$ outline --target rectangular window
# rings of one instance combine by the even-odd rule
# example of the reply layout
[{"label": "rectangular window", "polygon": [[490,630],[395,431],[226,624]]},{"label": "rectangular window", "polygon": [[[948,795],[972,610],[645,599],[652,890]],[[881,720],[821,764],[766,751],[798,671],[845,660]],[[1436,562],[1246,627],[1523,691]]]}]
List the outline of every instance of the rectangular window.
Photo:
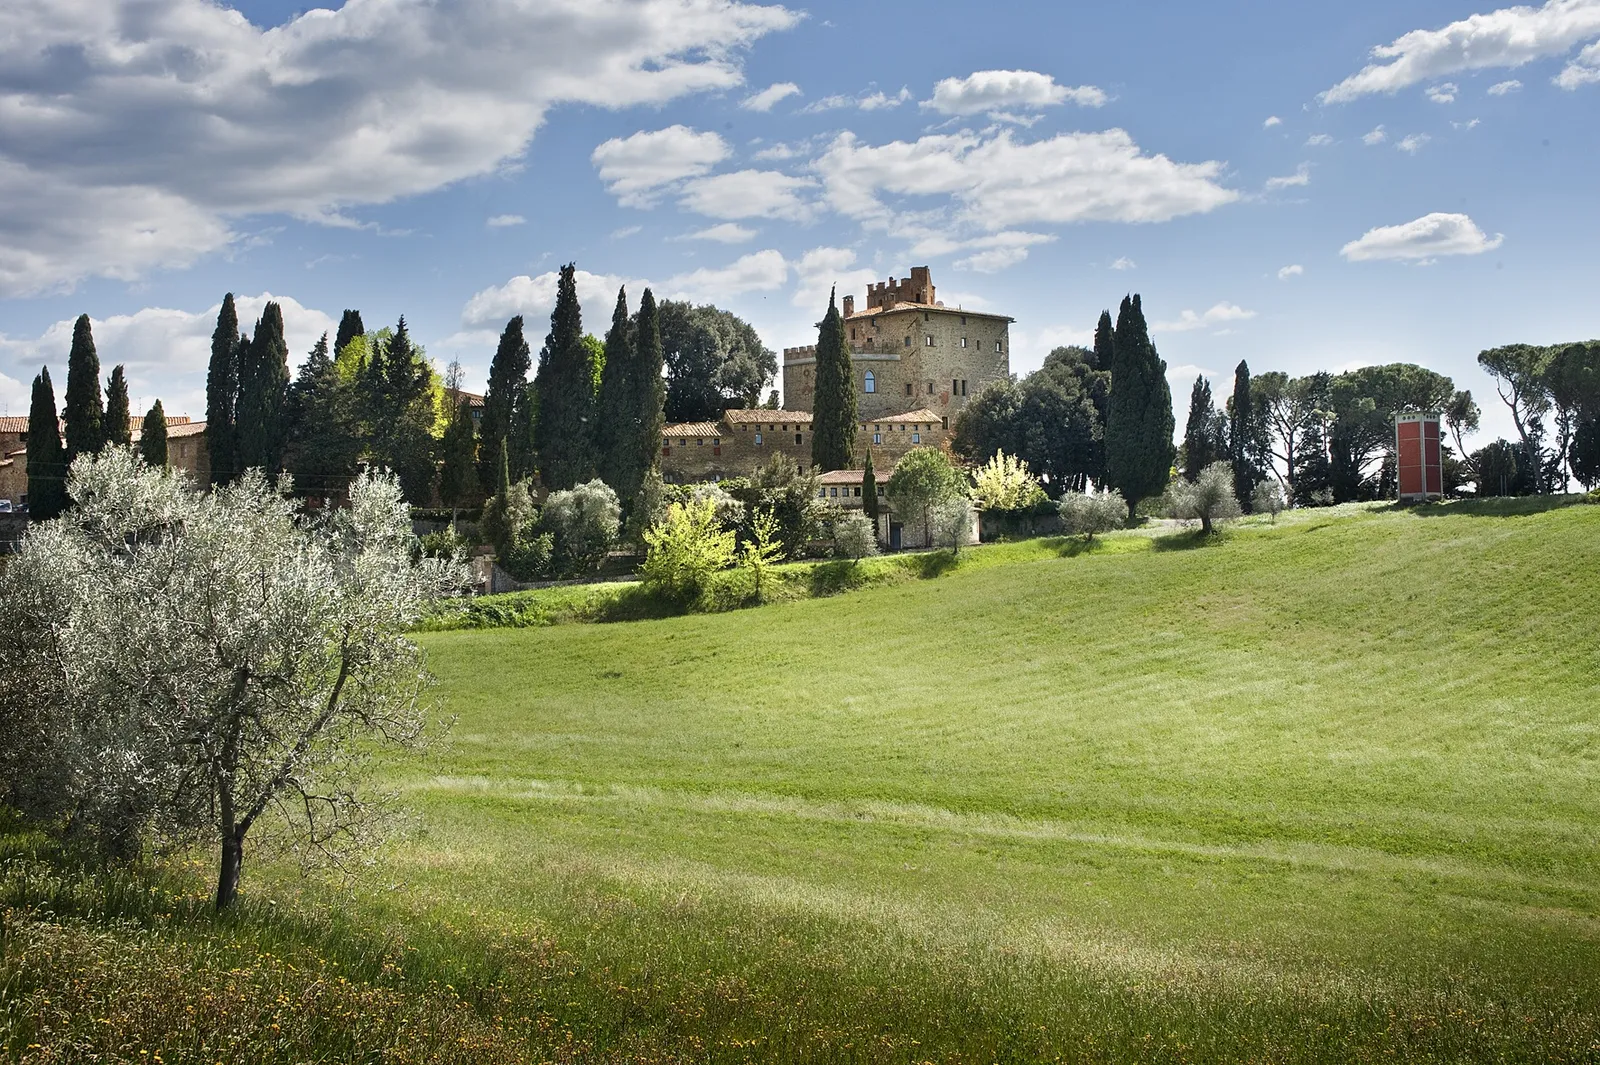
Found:
[{"label": "rectangular window", "polygon": [[960,319],[960,325],[967,325],[967,318],[963,315]]},{"label": "rectangular window", "polygon": [[910,397],[913,393],[913,387],[911,383],[907,382],[905,385],[905,394]]},{"label": "rectangular window", "polygon": [[758,432],[754,434],[754,444],[757,446],[762,446],[763,442],[763,437],[762,433]]},{"label": "rectangular window", "polygon": [[721,452],[720,446],[713,446],[713,452],[714,456],[720,456]]},{"label": "rectangular window", "polygon": [[704,446],[705,442],[703,438],[697,438],[697,446]]},{"label": "rectangular window", "polygon": [[879,498],[883,498],[885,494],[884,486],[878,485],[876,491],[876,493]]},{"label": "rectangular window", "polygon": [[882,441],[882,437],[881,432],[874,432],[872,437],[874,445],[881,445]]},{"label": "rectangular window", "polygon": [[927,384],[927,390],[928,394],[932,395],[935,391],[935,387],[934,382],[930,381]]},{"label": "rectangular window", "polygon": [[911,338],[909,335],[904,338],[904,346],[911,346],[912,342]]},{"label": "rectangular window", "polygon": [[713,446],[720,446],[720,438],[713,438]]},{"label": "rectangular window", "polygon": [[1003,352],[1003,347],[1002,342],[996,340],[995,347],[995,351],[999,353]]},{"label": "rectangular window", "polygon": [[831,497],[836,498],[838,497],[838,487],[834,487],[829,490]]},{"label": "rectangular window", "polygon": [[852,492],[853,498],[860,498],[862,494],[862,489],[858,486],[853,488]]},{"label": "rectangular window", "polygon": [[[819,490],[819,497],[826,498],[827,494],[827,490],[826,487],[820,487]],[[797,471],[798,473],[798,466]]]},{"label": "rectangular window", "polygon": [[925,335],[925,346],[930,347],[934,346],[934,339],[932,335]]},{"label": "rectangular window", "polygon": [[911,439],[913,444],[920,444],[920,433],[913,433]]},{"label": "rectangular window", "polygon": [[961,394],[964,398],[967,394],[967,390],[968,382],[965,380],[961,380]]},{"label": "rectangular window", "polygon": [[959,396],[959,381],[952,378],[952,385],[951,392],[952,396]]},{"label": "rectangular window", "polygon": [[802,434],[796,432],[795,437],[795,443],[798,447],[803,444],[803,439]]},{"label": "rectangular window", "polygon": [[960,347],[965,350],[968,346],[968,338],[964,336],[960,339]]},{"label": "rectangular window", "polygon": [[663,456],[670,456],[670,445],[664,445],[662,451],[663,449]]},{"label": "rectangular window", "polygon": [[947,416],[941,418],[942,428],[948,431],[949,427],[949,420]]}]

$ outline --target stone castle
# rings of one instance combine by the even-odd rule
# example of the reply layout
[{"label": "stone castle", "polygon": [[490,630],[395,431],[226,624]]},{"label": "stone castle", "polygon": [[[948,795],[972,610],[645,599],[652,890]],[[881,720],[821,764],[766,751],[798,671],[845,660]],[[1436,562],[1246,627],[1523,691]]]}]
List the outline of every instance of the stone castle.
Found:
[{"label": "stone castle", "polygon": [[[898,458],[916,446],[942,446],[957,413],[984,384],[1010,376],[1009,316],[946,307],[937,298],[929,267],[915,267],[908,278],[868,285],[864,307],[857,312],[854,296],[843,296],[842,310],[858,405],[857,455],[860,462],[871,449],[879,476],[885,480]],[[778,454],[794,461],[799,469],[809,467],[816,353],[814,345],[784,349],[782,367],[784,409],[727,410],[719,421],[668,425],[663,433],[662,476],[671,483],[689,483],[749,474]]]}]

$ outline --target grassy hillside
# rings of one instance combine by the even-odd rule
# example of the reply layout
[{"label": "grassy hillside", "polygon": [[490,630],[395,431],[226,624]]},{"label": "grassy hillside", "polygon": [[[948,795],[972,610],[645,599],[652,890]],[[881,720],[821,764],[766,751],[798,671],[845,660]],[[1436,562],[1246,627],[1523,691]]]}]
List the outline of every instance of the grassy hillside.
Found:
[{"label": "grassy hillside", "polygon": [[424,638],[456,729],[431,761],[386,765],[386,779],[420,816],[420,830],[353,896],[245,874],[253,906],[222,938],[275,956],[301,954],[384,993],[424,995],[482,1046],[519,1046],[534,1060],[655,1061],[1583,1061],[1600,1055],[1600,509],[1452,508],[1308,512],[1198,547],[1194,538],[1126,534],[1089,553],[1059,540],[981,549],[935,580],[891,580],[866,591],[725,614],[615,624],[435,633]]}]

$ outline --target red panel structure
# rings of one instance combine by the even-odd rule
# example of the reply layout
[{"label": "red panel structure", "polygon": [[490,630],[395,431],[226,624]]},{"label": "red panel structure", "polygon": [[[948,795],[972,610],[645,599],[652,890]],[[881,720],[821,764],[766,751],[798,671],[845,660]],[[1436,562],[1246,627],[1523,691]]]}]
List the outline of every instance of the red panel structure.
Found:
[{"label": "red panel structure", "polygon": [[1440,420],[1438,414],[1397,414],[1395,420],[1396,445],[1399,497],[1401,501],[1425,501],[1431,498],[1443,498],[1443,489]]}]

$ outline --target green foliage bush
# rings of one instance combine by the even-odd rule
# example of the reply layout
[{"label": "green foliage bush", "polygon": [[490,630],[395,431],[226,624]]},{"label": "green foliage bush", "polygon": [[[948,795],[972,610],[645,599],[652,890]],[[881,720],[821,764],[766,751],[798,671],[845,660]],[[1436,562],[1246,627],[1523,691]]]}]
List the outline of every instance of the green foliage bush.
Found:
[{"label": "green foliage bush", "polygon": [[665,520],[645,533],[648,555],[639,573],[646,587],[679,601],[693,599],[705,591],[713,574],[725,569],[734,561],[736,537],[733,532],[724,530],[716,518],[716,506],[709,498],[699,502],[675,503],[669,507]]},{"label": "green foliage bush", "polygon": [[1064,493],[1059,503],[1058,509],[1064,532],[1070,535],[1084,535],[1086,541],[1092,541],[1095,534],[1122,528],[1127,519],[1127,505],[1120,492],[1113,487],[1093,494],[1077,492]]},{"label": "green foliage bush", "polygon": [[621,526],[621,509],[616,493],[599,479],[593,479],[570,490],[554,492],[547,499],[539,518],[537,535],[521,537],[531,545],[533,541],[549,538],[549,550],[546,561],[559,575],[575,577],[595,572],[617,540]]}]

